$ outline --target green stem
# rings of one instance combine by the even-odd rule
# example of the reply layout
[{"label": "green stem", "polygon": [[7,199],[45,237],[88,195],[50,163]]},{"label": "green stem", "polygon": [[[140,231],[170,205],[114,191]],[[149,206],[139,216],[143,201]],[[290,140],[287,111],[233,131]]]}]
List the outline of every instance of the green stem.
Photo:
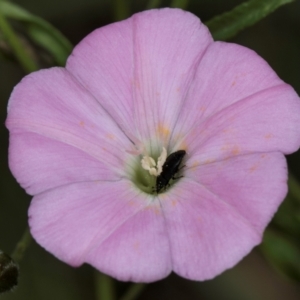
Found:
[{"label": "green stem", "polygon": [[187,9],[186,8],[188,5],[189,0],[173,0],[170,6],[171,7],[179,8],[183,9]]},{"label": "green stem", "polygon": [[25,252],[29,245],[32,239],[29,229],[28,227],[23,234],[20,240],[17,244],[12,254],[11,255],[12,259],[18,263],[20,263],[23,257]]},{"label": "green stem", "polygon": [[129,288],[125,294],[120,300],[133,300],[137,298],[141,293],[146,286],[146,284],[132,284]]},{"label": "green stem", "polygon": [[113,3],[114,16],[114,20],[117,21],[123,20],[129,17],[130,15],[130,11],[129,6],[128,4],[129,0],[114,0]]},{"label": "green stem", "polygon": [[114,280],[110,277],[106,275],[99,272],[100,271],[95,270],[95,279],[96,299],[99,300],[114,300],[116,299],[114,287]]},{"label": "green stem", "polygon": [[20,42],[10,25],[6,20],[0,10],[0,28],[5,38],[8,42],[12,49],[17,59],[25,71],[28,73],[38,70],[38,66],[36,64],[26,51],[25,52],[24,47]]}]

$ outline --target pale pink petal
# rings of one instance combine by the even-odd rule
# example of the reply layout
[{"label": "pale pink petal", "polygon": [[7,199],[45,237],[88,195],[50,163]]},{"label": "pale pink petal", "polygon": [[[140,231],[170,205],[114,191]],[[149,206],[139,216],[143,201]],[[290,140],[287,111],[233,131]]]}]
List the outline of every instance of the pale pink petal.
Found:
[{"label": "pale pink petal", "polygon": [[35,133],[24,132],[22,133],[15,133],[10,137],[9,158],[9,162],[11,171],[16,177],[20,185],[25,189],[28,194],[34,195],[52,188],[68,184],[82,181],[105,180],[115,181],[121,177],[103,163],[84,152],[67,144],[44,137]]},{"label": "pale pink petal", "polygon": [[[96,241],[94,247],[88,255],[87,262],[93,265],[103,272],[121,280],[137,282],[149,282],[159,280],[168,276],[172,269],[172,263],[170,253],[170,249],[167,232],[159,203],[152,199],[148,206],[144,208],[119,227],[108,239],[101,243]],[[146,201],[146,198],[139,201]]]},{"label": "pale pink petal", "polygon": [[131,181],[123,180],[114,182],[98,182],[78,183],[50,190],[34,197],[29,210],[29,222],[32,235],[40,245],[60,259],[74,266],[78,266],[85,262],[88,262],[99,269],[122,280],[145,281],[151,281],[160,279],[168,275],[172,269],[169,254],[169,246],[164,221],[162,217],[159,204],[153,202],[153,198],[142,193],[133,187]]},{"label": "pale pink petal", "polygon": [[187,278],[197,280],[204,280],[214,277],[226,269],[234,265],[249,253],[251,249],[261,241],[263,229],[270,220],[286,193],[286,161],[281,153],[271,153],[262,158],[260,154],[251,155],[233,159],[213,165],[209,165],[192,169],[187,169],[183,178],[167,193],[161,195],[161,201],[166,220],[170,240],[173,270],[180,275]]},{"label": "pale pink petal", "polygon": [[287,170],[285,157],[280,152],[273,152],[271,153],[260,153],[236,156],[223,161],[196,166],[190,168],[187,166],[185,174],[189,178],[201,184],[218,197],[232,206],[245,218],[249,221],[256,230],[262,232],[271,219],[287,193]]},{"label": "pale pink petal", "polygon": [[190,155],[200,164],[224,159],[229,157],[247,153],[280,151],[288,154],[295,151],[299,148],[300,140],[299,130],[300,126],[300,102],[296,92],[288,85],[282,84],[260,92],[234,104],[210,117],[200,125],[193,128],[191,132],[186,136],[185,141],[189,146]]},{"label": "pale pink petal", "polygon": [[198,18],[191,14],[177,9],[162,9],[142,12],[127,20],[104,27],[95,31],[76,47],[68,61],[67,68],[71,72],[93,93],[98,100],[126,131],[132,132],[134,127],[137,132],[137,136],[148,141],[159,137],[167,143],[180,111],[190,83],[193,77],[199,62],[206,48],[213,41],[207,29]]},{"label": "pale pink petal", "polygon": [[111,24],[100,28],[91,33],[82,40],[74,49],[67,61],[66,68],[69,71],[81,82],[84,87],[92,93],[97,100],[123,129],[127,132],[132,132],[133,119],[132,104],[133,68],[133,47],[132,18],[124,21]]},{"label": "pale pink petal", "polygon": [[149,139],[155,134],[158,140],[166,146],[170,138],[173,129],[178,119],[178,115],[183,106],[184,100],[191,82],[193,78],[199,62],[209,44],[212,44],[212,38],[206,26],[202,24],[198,18],[191,14],[180,10],[173,10],[168,9],[162,10],[147,12],[133,16],[134,32],[135,83],[136,87],[134,93],[136,120],[138,127],[143,136]]},{"label": "pale pink petal", "polygon": [[[268,151],[272,148],[281,149],[286,153],[296,150],[299,143],[299,136],[295,134],[300,123],[299,119],[300,111],[299,98],[292,88],[283,82],[263,59],[257,55],[254,51],[238,45],[220,42],[215,42],[209,46],[198,67],[196,75],[185,103],[185,107],[179,117],[182,122],[178,122],[173,135],[181,137],[187,133],[201,141],[208,136],[214,137],[216,132],[219,136],[224,131],[228,132],[232,129],[242,131],[243,136],[248,139],[249,144],[254,143],[251,138],[260,140],[255,146],[264,146],[258,151]],[[233,120],[246,118],[250,127],[242,126]],[[277,144],[271,142],[266,143],[262,142],[264,136],[275,138]],[[261,132],[263,136],[256,136],[257,130],[252,131],[253,126],[261,126]],[[232,105],[232,115],[228,114]],[[248,103],[243,106],[244,98]],[[217,114],[210,122],[209,118]],[[228,118],[227,124],[223,121]],[[280,139],[281,145],[277,146]],[[220,115],[223,123],[219,120]],[[244,143],[245,139],[239,142]],[[282,137],[282,132],[286,133]]]},{"label": "pale pink petal", "polygon": [[[127,154],[126,150],[130,150],[131,143],[101,106],[66,70],[59,68],[52,69],[36,72],[26,77],[22,81],[14,90],[10,98],[6,125],[10,131],[10,166],[14,174],[23,186],[27,188],[29,193],[33,193],[55,186],[53,181],[45,184],[48,177],[43,180],[39,177],[47,175],[36,174],[35,178],[29,178],[28,174],[41,171],[45,168],[50,167],[49,172],[55,169],[54,158],[58,158],[61,165],[57,180],[53,179],[58,183],[62,179],[60,185],[75,180],[85,180],[89,177],[78,174],[67,179],[69,172],[68,158],[75,155],[77,159],[73,161],[75,169],[90,161],[92,168],[96,168],[95,162],[99,160],[98,169],[102,168],[102,175],[96,171],[98,179],[111,177],[112,171],[116,174],[124,173],[124,161]],[[109,175],[103,174],[110,167]],[[95,178],[95,174],[91,174],[90,178]],[[33,184],[37,186],[30,189]],[[38,156],[35,161],[34,155]],[[67,156],[70,150],[70,157]],[[38,166],[39,162],[43,166]],[[39,182],[44,185],[39,186]]]}]

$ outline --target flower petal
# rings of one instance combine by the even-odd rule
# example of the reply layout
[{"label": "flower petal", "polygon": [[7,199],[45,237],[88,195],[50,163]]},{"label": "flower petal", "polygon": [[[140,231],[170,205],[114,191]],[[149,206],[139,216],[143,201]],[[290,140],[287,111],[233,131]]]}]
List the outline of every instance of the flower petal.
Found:
[{"label": "flower petal", "polygon": [[178,182],[176,186],[167,193],[162,194],[162,204],[169,233],[174,271],[184,277],[196,280],[203,280],[211,278],[234,265],[246,255],[256,245],[261,241],[263,230],[287,192],[286,179],[287,175],[285,157],[279,153],[273,153],[261,158],[263,154],[247,155],[221,162],[185,171],[185,177]]},{"label": "flower petal", "polygon": [[[94,99],[66,70],[59,68],[51,68],[53,69],[36,72],[24,78],[20,84],[15,88],[10,98],[6,125],[10,131],[10,166],[16,176],[29,193],[35,193],[55,186],[62,178],[61,185],[70,182],[74,179],[79,180],[85,180],[89,178],[78,174],[65,180],[69,175],[70,159],[76,157],[77,159],[73,161],[74,168],[79,168],[89,161],[91,168],[96,168],[96,161],[100,162],[97,167],[104,169],[100,172],[96,172],[97,177],[102,171],[102,175],[97,178],[92,173],[90,178],[98,179],[111,177],[112,171],[116,174],[125,173],[123,169],[125,158],[128,153],[119,149],[130,149],[131,143],[110,117]],[[29,178],[28,174],[41,171],[49,167],[49,174],[56,169],[53,158],[58,159],[57,163],[61,163],[58,178],[48,184],[44,181],[49,179],[48,175],[43,181],[36,181],[40,175]],[[108,177],[106,172],[109,167],[111,171]],[[32,184],[37,185],[31,189]]]},{"label": "flower petal", "polygon": [[184,98],[197,66],[206,48],[212,41],[211,35],[206,27],[202,24],[198,18],[191,14],[178,9],[163,9],[142,12],[126,20],[96,30],[78,45],[69,59],[66,68],[76,76],[92,93],[97,99],[116,120],[125,131],[132,132],[132,128],[137,128],[137,136],[146,140],[161,137],[167,142],[174,126]]},{"label": "flower petal", "polygon": [[[193,133],[186,137],[186,141],[189,145],[189,150],[195,160],[202,163],[225,159],[230,157],[247,153],[280,151],[288,154],[297,150],[300,144],[300,137],[298,128],[300,128],[300,102],[298,97],[294,90],[286,84],[283,84],[260,92],[234,104],[211,117],[197,128],[195,127]],[[194,134],[196,134],[200,137],[196,140]]]},{"label": "flower petal", "polygon": [[[188,133],[191,140],[195,141],[195,135],[201,145],[204,139],[214,137],[224,134],[230,136],[230,132],[239,131],[239,135],[244,135],[244,139],[238,141],[241,145],[246,147],[252,144],[256,148],[262,147],[258,151],[269,151],[282,149],[286,154],[296,150],[299,144],[299,136],[296,131],[300,124],[300,104],[299,97],[291,87],[282,81],[262,58],[257,55],[254,51],[238,45],[220,42],[216,42],[209,46],[199,65],[195,78],[185,104],[186,109],[182,110],[179,117],[182,122],[178,122],[173,136],[183,136]],[[252,142],[257,139],[262,142]],[[228,122],[224,121],[227,116]],[[239,122],[243,123],[242,127]],[[189,146],[189,142],[185,141]]]},{"label": "flower petal", "polygon": [[172,266],[169,243],[164,221],[160,207],[158,203],[152,203],[146,207],[128,220],[106,240],[102,243],[95,244],[93,250],[88,254],[87,261],[103,272],[108,274],[120,280],[138,282],[150,282],[159,280],[169,275],[172,270]]},{"label": "flower petal", "polygon": [[11,171],[16,177],[20,185],[25,189],[28,194],[35,195],[46,190],[60,186],[77,182],[86,181],[94,181],[96,180],[115,181],[121,178],[103,163],[82,151],[76,148],[61,142],[53,140],[35,133],[26,132],[10,134],[9,161]]},{"label": "flower petal", "polygon": [[249,221],[256,230],[262,232],[271,219],[286,195],[287,191],[287,170],[285,157],[280,153],[273,152],[271,153],[260,153],[236,156],[220,162],[210,163],[186,170],[185,175],[204,186],[215,195],[233,207],[245,218]]},{"label": "flower petal", "polygon": [[89,263],[107,273],[121,280],[141,281],[146,282],[160,279],[168,275],[172,269],[169,254],[169,246],[164,221],[161,215],[159,203],[154,203],[152,198],[132,188],[132,184],[126,180],[114,182],[100,182],[78,183],[50,190],[34,197],[29,210],[29,222],[32,234],[39,244],[60,259],[74,266],[78,266],[85,262]]}]

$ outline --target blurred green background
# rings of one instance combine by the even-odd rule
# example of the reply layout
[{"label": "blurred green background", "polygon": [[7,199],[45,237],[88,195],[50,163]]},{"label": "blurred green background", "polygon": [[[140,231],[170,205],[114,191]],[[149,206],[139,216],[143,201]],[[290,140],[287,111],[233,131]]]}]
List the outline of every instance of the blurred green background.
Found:
[{"label": "blurred green background", "polygon": [[[299,281],[292,281],[276,271],[265,259],[259,249],[254,249],[251,254],[235,267],[212,280],[204,282],[194,282],[183,279],[173,274],[162,281],[150,284],[145,288],[138,299],[175,299],[269,300],[300,300],[300,290]],[[95,271],[89,265],[74,269],[56,259],[32,241],[20,266],[20,280],[19,287],[14,291],[0,296],[4,300],[64,300],[95,299]],[[266,60],[284,81],[292,85],[300,95],[300,0],[282,7],[266,18],[253,26],[241,32],[229,41],[246,46],[254,50]],[[115,21],[117,1],[101,0],[17,0],[13,1],[34,14],[43,18],[55,26],[75,45],[85,36],[96,28]],[[1,173],[0,182],[0,249],[7,253],[11,253],[27,225],[27,214],[30,198],[18,185],[8,169],[7,160],[8,133],[3,124],[0,128]],[[0,97],[0,111],[1,125],[5,122],[7,101],[13,88],[25,74],[18,64],[9,55],[5,58],[0,57],[0,76],[1,80]],[[202,21],[207,21],[214,16],[229,10],[244,1],[235,0],[189,0],[186,9],[199,16]],[[289,169],[300,179],[300,167],[299,152],[288,157]],[[128,1],[131,14],[145,9],[148,1],[143,0]],[[120,295],[128,287],[128,283],[117,283],[117,294]],[[170,5],[170,1],[161,1],[161,7]],[[13,23],[16,29],[21,25]]]}]

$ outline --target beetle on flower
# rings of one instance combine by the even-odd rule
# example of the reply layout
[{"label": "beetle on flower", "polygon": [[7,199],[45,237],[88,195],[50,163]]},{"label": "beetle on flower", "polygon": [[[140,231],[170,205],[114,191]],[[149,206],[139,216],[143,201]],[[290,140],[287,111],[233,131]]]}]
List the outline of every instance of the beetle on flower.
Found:
[{"label": "beetle on flower", "polygon": [[[172,270],[183,277],[195,280],[209,279],[232,267],[261,242],[262,233],[287,193],[287,169],[284,155],[296,151],[300,144],[300,101],[294,90],[280,79],[263,59],[247,48],[232,43],[214,42],[208,30],[196,16],[178,9],[160,9],[139,13],[126,20],[97,29],[76,46],[69,58],[65,67],[39,71],[26,76],[15,88],[9,101],[6,125],[10,132],[9,162],[12,172],[20,184],[33,198],[29,210],[29,222],[32,235],[40,245],[68,264],[78,266],[85,262],[118,279],[139,282],[150,282],[166,277]],[[174,168],[162,174],[167,157],[178,151],[184,151],[184,169],[179,167],[181,160],[173,158]],[[160,191],[157,186],[159,176],[167,176]],[[179,169],[180,173],[176,180],[171,179]]]}]

